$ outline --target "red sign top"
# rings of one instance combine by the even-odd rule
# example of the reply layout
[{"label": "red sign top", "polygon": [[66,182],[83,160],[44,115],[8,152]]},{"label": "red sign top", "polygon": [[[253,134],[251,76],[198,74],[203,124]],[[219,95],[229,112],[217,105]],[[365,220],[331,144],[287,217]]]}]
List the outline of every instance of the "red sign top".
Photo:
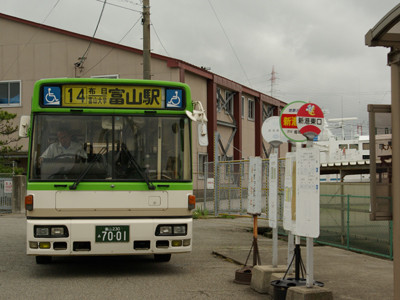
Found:
[{"label": "red sign top", "polygon": [[307,137],[309,136],[312,137],[318,135],[321,131],[323,127],[323,123],[324,115],[321,109],[318,105],[311,103],[306,103],[300,108],[297,114],[297,126],[300,132]]}]

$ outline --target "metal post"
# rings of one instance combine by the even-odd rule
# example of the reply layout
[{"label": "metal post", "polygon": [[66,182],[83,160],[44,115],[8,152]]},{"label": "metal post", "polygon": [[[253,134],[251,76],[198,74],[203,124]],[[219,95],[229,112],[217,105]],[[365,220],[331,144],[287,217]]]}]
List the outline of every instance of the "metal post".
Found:
[{"label": "metal post", "polygon": [[295,236],[295,247],[294,251],[295,255],[295,280],[298,281],[300,280],[300,270],[301,254],[301,250],[300,245],[301,241],[299,236]]},{"label": "metal post", "polygon": [[345,243],[345,211],[344,192],[344,177],[342,173],[342,171],[340,171],[340,182],[341,206],[340,210],[341,218],[341,244],[344,245]]},{"label": "metal post", "polygon": [[278,266],[278,228],[276,227],[272,229],[273,233],[273,253],[272,264],[273,268],[277,268]]},{"label": "metal post", "polygon": [[[309,288],[313,287],[314,282],[313,269],[314,264],[313,255],[313,238],[307,237],[306,242],[307,249],[307,253],[306,258],[307,256],[306,276],[306,286]],[[313,147],[313,140],[308,138],[307,139],[307,148],[309,148]]]},{"label": "metal post", "polygon": [[214,213],[216,217],[218,215],[218,211],[219,191],[219,152],[218,148],[219,134],[216,130],[214,136]]},{"label": "metal post", "polygon": [[203,200],[203,204],[204,212],[206,209],[207,192],[207,190],[208,174],[208,161],[204,163],[204,191]]},{"label": "metal post", "polygon": [[391,118],[392,126],[392,171],[393,169],[392,178],[392,192],[393,206],[392,210],[393,216],[393,237],[395,237],[393,240],[394,274],[394,298],[398,299],[400,296],[400,285],[397,283],[400,282],[400,258],[400,239],[398,238],[400,234],[400,186],[398,183],[400,179],[400,118],[398,117],[400,112],[400,62],[391,63],[391,81],[392,93],[391,106],[392,120]]},{"label": "metal post", "polygon": [[[242,185],[242,168],[244,168],[244,161],[241,161],[239,165],[239,184],[240,200],[240,205],[239,210],[241,215],[243,211],[243,204]],[[244,172],[243,173],[244,175]]]},{"label": "metal post", "polygon": [[347,244],[347,249],[350,249],[350,195],[347,195],[347,238],[346,236],[347,241],[346,246]]},{"label": "metal post", "polygon": [[257,215],[253,215],[253,266],[257,265],[259,256],[258,249],[258,241],[257,243],[258,235],[258,219]]},{"label": "metal post", "polygon": [[294,236],[292,232],[290,231],[289,230],[288,237],[288,255],[287,259],[288,271],[289,274],[292,273],[293,269],[293,265],[291,263],[294,253],[295,249],[294,240]]},{"label": "metal post", "polygon": [[307,243],[307,261],[306,280],[306,286],[310,288],[311,287],[313,287],[314,280],[313,271],[313,238],[307,237],[306,241]]},{"label": "metal post", "polygon": [[[276,202],[274,215],[275,223],[276,221],[276,226],[272,228],[272,267],[277,269],[278,265],[278,221],[277,214],[278,206],[277,208],[278,202],[277,200]],[[279,181],[277,178],[276,183],[276,193],[277,191],[276,200],[278,197]],[[277,155],[278,151],[279,144],[278,147],[273,146],[273,153]],[[278,166],[277,164],[276,176],[279,176],[278,171]],[[271,200],[271,196],[269,200],[270,202]],[[271,191],[271,186],[270,189]]]}]

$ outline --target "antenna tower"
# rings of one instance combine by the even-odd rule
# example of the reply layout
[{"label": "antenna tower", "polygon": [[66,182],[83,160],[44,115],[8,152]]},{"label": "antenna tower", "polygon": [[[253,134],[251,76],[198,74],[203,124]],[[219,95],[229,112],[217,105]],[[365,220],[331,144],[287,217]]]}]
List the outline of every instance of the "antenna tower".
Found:
[{"label": "antenna tower", "polygon": [[274,93],[274,89],[276,78],[276,73],[274,69],[274,65],[272,68],[271,76],[269,80],[270,82],[270,95],[272,98]]}]

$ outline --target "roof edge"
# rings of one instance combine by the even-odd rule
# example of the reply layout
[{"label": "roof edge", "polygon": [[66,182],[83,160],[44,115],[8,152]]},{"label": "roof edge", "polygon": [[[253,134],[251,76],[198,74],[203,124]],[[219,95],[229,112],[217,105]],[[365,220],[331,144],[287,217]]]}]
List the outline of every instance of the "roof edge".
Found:
[{"label": "roof edge", "polygon": [[[258,97],[265,101],[266,99],[271,100],[278,106],[285,106],[285,102],[272,97],[232,80],[216,74],[205,69],[175,58],[169,57],[154,53],[151,53],[151,57],[166,61],[168,66],[182,69],[209,80],[213,80],[221,85],[236,91],[243,91],[248,94]],[[68,36],[93,42],[115,48],[143,55],[143,51],[139,49],[115,43],[85,35],[50,26],[42,24],[5,14],[0,13],[0,18],[5,19],[42,29],[62,34]]]},{"label": "roof edge", "polygon": [[371,47],[376,46],[380,46],[391,47],[386,43],[380,41],[380,38],[390,30],[396,23],[400,21],[400,3],[392,9],[381,19],[378,22],[373,28],[369,30],[365,36],[365,44]]}]

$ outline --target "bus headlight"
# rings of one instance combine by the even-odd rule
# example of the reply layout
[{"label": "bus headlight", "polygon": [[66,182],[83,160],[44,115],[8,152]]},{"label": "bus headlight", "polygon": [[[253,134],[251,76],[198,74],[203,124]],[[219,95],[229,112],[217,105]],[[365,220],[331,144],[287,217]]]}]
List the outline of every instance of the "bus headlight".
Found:
[{"label": "bus headlight", "polygon": [[186,235],[186,225],[174,225],[173,230],[174,228],[174,235]]},{"label": "bus headlight", "polygon": [[49,228],[47,227],[35,227],[35,237],[48,237],[49,235]]},{"label": "bus headlight", "polygon": [[65,236],[64,229],[66,228],[62,227],[52,227],[51,230],[51,236],[56,237],[63,237]]},{"label": "bus headlight", "polygon": [[52,225],[47,226],[45,225],[35,225],[34,228],[34,237],[39,238],[53,238],[68,237],[69,235],[67,227],[63,225],[58,226]]},{"label": "bus headlight", "polygon": [[158,236],[185,236],[187,233],[187,224],[175,224],[169,225],[158,225],[156,229],[155,235]]},{"label": "bus headlight", "polygon": [[172,230],[172,226],[170,225],[163,225],[158,227],[159,231],[158,229],[158,235],[163,235],[167,236],[172,235],[173,231]]}]

